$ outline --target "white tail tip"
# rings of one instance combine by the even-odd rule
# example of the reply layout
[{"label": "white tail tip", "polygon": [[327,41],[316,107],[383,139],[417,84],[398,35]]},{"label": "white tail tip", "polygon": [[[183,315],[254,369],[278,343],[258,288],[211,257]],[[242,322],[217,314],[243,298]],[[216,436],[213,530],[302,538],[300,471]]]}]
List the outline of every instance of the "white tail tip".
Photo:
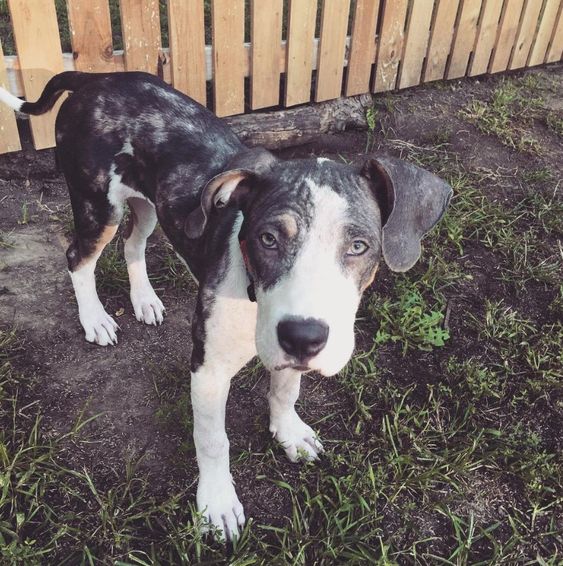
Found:
[{"label": "white tail tip", "polygon": [[0,87],[0,101],[6,104],[13,109],[19,111],[24,103],[24,101],[20,99],[13,95],[4,88]]}]

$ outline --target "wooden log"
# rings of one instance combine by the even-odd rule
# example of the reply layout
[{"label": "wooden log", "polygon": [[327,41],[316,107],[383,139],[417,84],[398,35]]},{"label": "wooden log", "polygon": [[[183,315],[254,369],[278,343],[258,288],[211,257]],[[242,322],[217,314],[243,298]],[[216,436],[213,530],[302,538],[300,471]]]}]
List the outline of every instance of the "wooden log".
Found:
[{"label": "wooden log", "polygon": [[353,129],[367,129],[366,110],[373,105],[373,98],[369,93],[354,97],[342,98],[280,111],[249,114],[225,118],[225,122],[230,126],[244,143],[250,146],[258,145],[271,149],[278,149],[307,143],[316,139],[319,134],[333,133]]}]

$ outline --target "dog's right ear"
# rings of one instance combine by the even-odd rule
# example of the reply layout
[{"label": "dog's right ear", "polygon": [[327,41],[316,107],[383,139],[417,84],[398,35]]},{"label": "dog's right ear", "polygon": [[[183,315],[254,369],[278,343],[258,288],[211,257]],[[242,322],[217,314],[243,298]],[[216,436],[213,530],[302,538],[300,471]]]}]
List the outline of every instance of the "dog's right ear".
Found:
[{"label": "dog's right ear", "polygon": [[213,208],[223,208],[230,202],[234,200],[240,201],[249,191],[250,182],[256,175],[251,171],[239,169],[235,169],[227,171],[216,176],[210,180],[203,190],[201,197],[201,202],[200,206],[190,213],[186,219],[184,229],[187,236],[191,239],[199,238],[203,233],[207,223],[208,218]]},{"label": "dog's right ear", "polygon": [[247,149],[236,155],[229,165],[229,169],[212,178],[202,190],[200,206],[190,213],[185,221],[184,230],[189,239],[199,238],[203,233],[210,215],[213,208],[224,208],[227,204],[234,203],[240,205],[255,184],[259,174],[271,168],[278,159],[264,148]]}]

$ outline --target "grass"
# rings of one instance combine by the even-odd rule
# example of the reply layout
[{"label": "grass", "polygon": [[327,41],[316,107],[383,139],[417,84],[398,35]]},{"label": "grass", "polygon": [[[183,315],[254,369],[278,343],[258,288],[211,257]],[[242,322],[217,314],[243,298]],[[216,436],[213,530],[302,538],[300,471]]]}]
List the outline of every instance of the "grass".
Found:
[{"label": "grass", "polygon": [[[518,81],[506,79],[493,91],[490,99],[485,101],[476,99],[469,103],[461,112],[461,116],[477,126],[480,131],[487,134],[496,136],[503,144],[520,151],[536,153],[541,152],[541,144],[533,135],[528,127],[530,122],[535,119],[543,108],[543,101],[541,96],[533,96],[534,92],[539,86],[530,80]],[[557,129],[557,120],[554,114],[547,114],[554,117],[550,120]]]},{"label": "grass", "polygon": [[441,347],[449,337],[449,331],[443,326],[445,306],[443,299],[437,309],[429,306],[416,284],[406,279],[398,280],[395,288],[396,300],[385,299],[375,292],[370,298],[368,307],[369,315],[381,323],[375,337],[375,342],[380,345],[389,342],[398,342],[402,344],[403,353],[406,354],[410,347],[417,347],[422,350],[431,350],[435,347]]}]

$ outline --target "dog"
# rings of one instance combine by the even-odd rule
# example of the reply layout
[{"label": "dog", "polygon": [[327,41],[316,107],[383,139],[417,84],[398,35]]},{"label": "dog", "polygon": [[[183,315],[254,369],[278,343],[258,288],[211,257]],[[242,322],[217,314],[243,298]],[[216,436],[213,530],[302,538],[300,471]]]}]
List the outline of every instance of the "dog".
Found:
[{"label": "dog", "polygon": [[130,296],[136,319],[150,325],[161,324],[166,311],[148,279],[145,261],[146,240],[158,223],[200,286],[192,322],[191,393],[194,422],[193,430],[199,473],[196,504],[209,525],[215,526],[220,536],[233,540],[246,520],[234,487],[229,466],[229,443],[225,430],[225,408],[231,379],[256,353],[272,375],[269,394],[270,430],[291,460],[316,459],[323,449],[317,435],[295,412],[302,373],[314,371],[328,377],[341,371],[354,350],[354,319],[363,292],[373,281],[382,257],[393,272],[405,272],[417,262],[421,252],[420,240],[443,216],[453,191],[446,182],[419,167],[391,157],[372,157],[359,167],[322,159],[281,160],[265,149],[245,147],[227,125],[201,105],[150,74],[136,72],[101,74],[66,72],[52,77],[36,103],[25,102],[0,89],[0,100],[22,113],[38,115],[49,111],[64,91],[73,92],[61,105],[56,120],[56,157],[68,184],[76,231],[66,255],[86,340],[104,346],[116,344],[118,327],[97,296],[94,270],[101,252],[116,234],[127,201],[131,216],[124,247],[130,283]]}]

